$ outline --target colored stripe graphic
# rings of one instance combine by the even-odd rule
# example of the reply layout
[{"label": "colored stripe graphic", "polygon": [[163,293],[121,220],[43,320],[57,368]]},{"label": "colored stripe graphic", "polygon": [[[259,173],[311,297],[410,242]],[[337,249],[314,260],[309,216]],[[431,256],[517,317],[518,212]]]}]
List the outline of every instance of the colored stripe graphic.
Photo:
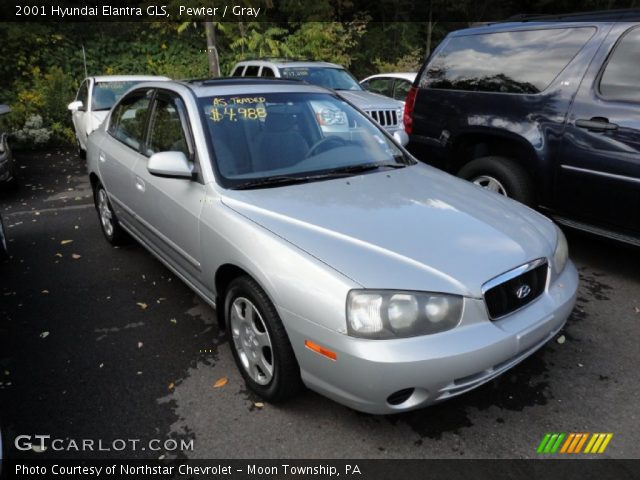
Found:
[{"label": "colored stripe graphic", "polygon": [[553,454],[557,453],[564,454],[577,454],[581,453],[590,454],[602,454],[606,449],[613,436],[613,433],[560,433],[554,432],[545,434],[536,450],[538,454]]},{"label": "colored stripe graphic", "polygon": [[610,441],[613,435],[612,433],[597,433],[592,436],[586,449],[584,453],[589,453],[593,454],[597,453],[599,454],[604,452]]}]

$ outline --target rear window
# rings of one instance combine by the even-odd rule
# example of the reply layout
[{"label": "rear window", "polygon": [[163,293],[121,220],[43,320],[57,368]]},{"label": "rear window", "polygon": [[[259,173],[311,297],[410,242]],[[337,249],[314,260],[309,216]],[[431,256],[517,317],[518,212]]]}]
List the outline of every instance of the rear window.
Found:
[{"label": "rear window", "polygon": [[510,93],[535,94],[544,90],[568,64],[595,32],[593,27],[577,27],[579,28],[532,30],[452,37],[446,44],[444,48],[431,63],[421,78],[420,86],[429,88]]}]

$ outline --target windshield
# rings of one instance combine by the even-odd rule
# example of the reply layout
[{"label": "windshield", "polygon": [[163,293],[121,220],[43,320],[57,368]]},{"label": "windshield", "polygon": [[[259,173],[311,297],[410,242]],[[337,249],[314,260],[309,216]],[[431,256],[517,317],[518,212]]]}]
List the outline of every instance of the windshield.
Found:
[{"label": "windshield", "polygon": [[117,82],[96,82],[94,86],[91,104],[92,104],[92,111],[109,110],[131,87],[140,82],[138,81],[121,81]]},{"label": "windshield", "polygon": [[344,176],[357,173],[365,168],[391,168],[400,167],[414,162],[367,117],[356,110],[344,101],[330,94],[317,93],[270,93],[245,95],[206,97],[200,99],[200,105],[213,150],[217,171],[225,187],[237,188],[261,180],[284,177],[290,182],[315,176],[314,180],[325,179],[338,172]]},{"label": "windshield", "polygon": [[354,77],[344,69],[340,68],[322,67],[288,67],[279,69],[283,78],[293,79],[305,81],[312,84],[335,90],[362,90],[362,88]]}]

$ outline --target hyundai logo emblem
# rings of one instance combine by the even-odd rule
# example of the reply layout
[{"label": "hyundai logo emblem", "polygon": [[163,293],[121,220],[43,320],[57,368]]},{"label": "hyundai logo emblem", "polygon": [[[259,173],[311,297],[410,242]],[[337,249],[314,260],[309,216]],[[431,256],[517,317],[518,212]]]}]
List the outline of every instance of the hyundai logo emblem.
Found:
[{"label": "hyundai logo emblem", "polygon": [[527,297],[531,292],[531,289],[528,284],[524,284],[518,288],[515,292],[518,299],[523,299]]}]

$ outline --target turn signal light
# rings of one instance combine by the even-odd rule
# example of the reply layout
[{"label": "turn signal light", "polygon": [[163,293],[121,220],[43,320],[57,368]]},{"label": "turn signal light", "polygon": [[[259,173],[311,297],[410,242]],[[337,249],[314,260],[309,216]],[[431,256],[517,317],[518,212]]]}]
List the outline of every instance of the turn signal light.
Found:
[{"label": "turn signal light", "polygon": [[333,361],[337,361],[337,355],[336,353],[321,346],[309,340],[305,340],[305,346],[309,349],[315,352],[328,358]]}]

